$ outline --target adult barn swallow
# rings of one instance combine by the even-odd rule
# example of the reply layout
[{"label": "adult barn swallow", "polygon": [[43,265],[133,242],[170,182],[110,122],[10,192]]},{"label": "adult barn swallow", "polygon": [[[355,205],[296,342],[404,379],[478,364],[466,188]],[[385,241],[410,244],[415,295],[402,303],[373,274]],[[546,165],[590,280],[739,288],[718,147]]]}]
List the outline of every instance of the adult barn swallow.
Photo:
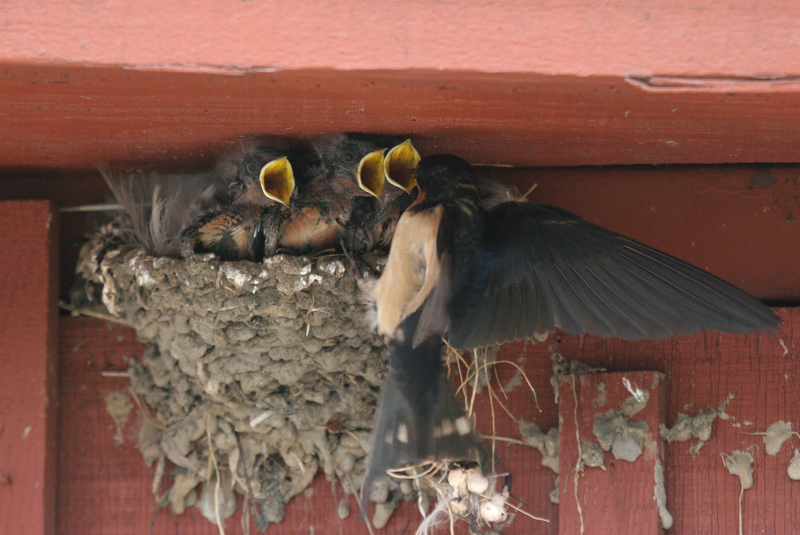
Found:
[{"label": "adult barn swallow", "polygon": [[[662,252],[592,224],[567,211],[535,203],[505,202],[490,209],[482,208],[477,177],[467,162],[453,155],[435,155],[421,159],[414,174],[420,194],[400,218],[384,271],[367,292],[375,306],[374,321],[377,332],[388,338],[390,367],[377,417],[365,488],[387,469],[440,456],[432,430],[443,426],[436,418],[454,403],[452,389],[432,387],[444,383],[439,356],[425,348],[443,336],[454,347],[467,349],[529,337],[541,340],[557,327],[570,334],[589,334],[627,339],[661,338],[703,330],[741,333],[778,326],[779,320],[772,310],[744,292],[710,274]],[[413,436],[429,445],[398,453],[385,437]],[[462,450],[473,446],[474,437],[460,434]],[[406,370],[419,366],[426,372],[410,374]]]},{"label": "adult barn swallow", "polygon": [[292,165],[281,154],[303,153],[281,139],[249,138],[238,144],[235,149],[223,155],[213,171],[193,174],[115,173],[108,164],[97,164],[99,169],[116,199],[128,216],[129,224],[128,243],[143,247],[156,256],[188,256],[196,252],[214,252],[224,259],[260,259],[265,250],[274,250],[278,234],[278,227],[288,212],[277,204],[288,204],[293,187]]},{"label": "adult barn swallow", "polygon": [[[416,183],[413,176],[414,171],[421,157],[409,138],[388,151],[384,159],[384,173],[386,181],[394,187],[384,187],[381,199],[361,197],[355,199],[350,219],[351,224],[345,228],[344,245],[348,252],[361,253],[376,247],[388,249],[392,241],[398,220],[401,215],[416,197]],[[481,206],[486,209],[506,201],[518,199],[519,195],[508,187],[492,180],[482,179],[478,182],[481,198]]]},{"label": "adult barn swallow", "polygon": [[193,218],[194,222],[181,233],[181,256],[187,256],[199,252],[213,252],[224,260],[240,260],[245,259],[258,261],[275,253],[282,226],[289,216],[289,204],[295,184],[293,168],[287,155],[301,154],[299,150],[280,140],[264,138],[248,138],[221,158],[216,170],[220,187],[227,190],[227,202],[208,204],[201,203]]},{"label": "adult barn swallow", "polygon": [[325,136],[312,142],[318,160],[303,173],[297,173],[298,196],[292,205],[291,216],[280,237],[279,247],[298,254],[305,254],[338,246],[346,228],[352,224],[360,224],[360,221],[350,221],[356,199],[380,198],[384,182],[383,167],[385,149],[375,142],[375,138],[363,135],[338,133]]}]

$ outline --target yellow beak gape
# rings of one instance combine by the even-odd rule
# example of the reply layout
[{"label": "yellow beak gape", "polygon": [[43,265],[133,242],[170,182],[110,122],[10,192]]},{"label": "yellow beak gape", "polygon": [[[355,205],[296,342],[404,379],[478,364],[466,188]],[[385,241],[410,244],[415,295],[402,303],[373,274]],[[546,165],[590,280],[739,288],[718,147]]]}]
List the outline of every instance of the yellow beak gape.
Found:
[{"label": "yellow beak gape", "polygon": [[410,139],[392,148],[387,154],[384,160],[384,170],[387,180],[392,184],[404,190],[409,194],[416,186],[416,181],[414,177],[414,171],[421,158]]},{"label": "yellow beak gape", "polygon": [[291,196],[295,187],[295,181],[291,164],[286,156],[272,161],[262,167],[259,178],[262,190],[265,196],[282,204],[288,207],[290,202]]},{"label": "yellow beak gape", "polygon": [[359,187],[379,199],[382,197],[382,192],[386,177],[384,171],[384,155],[387,149],[383,149],[369,153],[363,157],[359,163],[357,175]]}]

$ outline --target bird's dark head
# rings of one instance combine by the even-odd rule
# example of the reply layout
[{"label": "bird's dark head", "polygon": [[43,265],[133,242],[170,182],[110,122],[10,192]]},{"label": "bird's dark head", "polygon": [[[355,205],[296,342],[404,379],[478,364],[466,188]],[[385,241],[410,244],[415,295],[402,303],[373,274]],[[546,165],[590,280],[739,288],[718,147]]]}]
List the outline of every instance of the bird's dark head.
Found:
[{"label": "bird's dark head", "polygon": [[381,197],[385,177],[383,169],[383,161],[386,147],[381,136],[373,136],[350,133],[337,133],[325,136],[317,140],[314,145],[321,162],[321,174],[327,177],[335,191],[344,196],[371,196]]},{"label": "bird's dark head", "polygon": [[288,204],[291,193],[294,188],[294,179],[291,175],[291,165],[272,165],[266,175],[266,186],[262,183],[264,174],[262,170],[272,162],[278,162],[290,154],[290,146],[288,142],[279,138],[252,136],[239,141],[235,147],[221,156],[217,164],[216,171],[222,184],[228,188],[229,202],[240,203],[270,205],[277,200],[284,204]]},{"label": "bird's dark head", "polygon": [[477,185],[478,181],[471,165],[461,158],[448,154],[438,154],[424,157],[420,160],[415,171],[415,178],[420,190],[428,201],[434,201],[452,198],[477,197],[478,193]]}]

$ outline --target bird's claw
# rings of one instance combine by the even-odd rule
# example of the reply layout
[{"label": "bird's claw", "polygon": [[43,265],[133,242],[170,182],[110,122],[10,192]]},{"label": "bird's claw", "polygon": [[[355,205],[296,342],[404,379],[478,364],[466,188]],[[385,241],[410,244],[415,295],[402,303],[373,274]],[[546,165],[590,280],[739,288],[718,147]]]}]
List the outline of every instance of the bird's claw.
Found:
[{"label": "bird's claw", "polygon": [[349,260],[354,280],[361,286],[364,281],[376,278],[376,275],[372,267],[363,259],[353,253],[342,238],[340,238],[340,246],[345,257]]}]

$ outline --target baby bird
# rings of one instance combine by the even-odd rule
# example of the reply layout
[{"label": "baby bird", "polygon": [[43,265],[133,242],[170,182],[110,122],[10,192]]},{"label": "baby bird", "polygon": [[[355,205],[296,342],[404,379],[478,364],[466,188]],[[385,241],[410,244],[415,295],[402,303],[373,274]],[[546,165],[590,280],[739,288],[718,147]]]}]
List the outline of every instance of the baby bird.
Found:
[{"label": "baby bird", "polygon": [[266,138],[247,138],[221,157],[214,171],[193,174],[127,173],[114,172],[109,164],[97,165],[117,201],[128,216],[127,243],[145,248],[156,256],[187,256],[199,252],[213,252],[225,260],[258,260],[275,251],[280,227],[288,216],[288,206],[294,187],[293,170],[287,154],[303,163],[302,151],[286,141]]},{"label": "baby bird", "polygon": [[215,170],[220,190],[226,191],[227,199],[223,202],[199,203],[192,218],[194,222],[183,230],[180,237],[180,254],[186,256],[200,252],[212,252],[224,260],[249,260],[258,261],[275,253],[281,229],[289,216],[289,204],[294,188],[294,171],[288,157],[296,155],[302,161],[302,151],[283,140],[266,138],[248,138],[221,158]]},{"label": "baby bird", "polygon": [[123,238],[124,245],[140,246],[156,256],[180,256],[181,250],[180,236],[192,222],[192,217],[196,212],[215,210],[227,202],[227,194],[220,186],[216,173],[210,172],[191,174],[164,174],[153,172],[134,172],[128,173],[115,171],[108,163],[99,163],[98,168],[110,189],[116,202],[121,206],[127,217]]},{"label": "baby bird", "polygon": [[408,139],[402,143],[396,145],[386,153],[383,163],[384,176],[389,185],[376,192],[376,198],[368,198],[362,197],[355,199],[349,223],[344,230],[343,245],[349,253],[363,253],[376,247],[388,249],[394,234],[395,227],[400,216],[415,198],[414,192],[413,171],[421,157]]},{"label": "baby bird", "polygon": [[356,221],[352,218],[357,199],[380,198],[384,180],[383,162],[385,149],[367,135],[337,133],[325,136],[310,143],[317,158],[316,162],[297,174],[297,197],[292,206],[290,218],[280,236],[279,247],[296,254],[306,254],[337,247],[348,225],[363,225],[361,220]]}]

